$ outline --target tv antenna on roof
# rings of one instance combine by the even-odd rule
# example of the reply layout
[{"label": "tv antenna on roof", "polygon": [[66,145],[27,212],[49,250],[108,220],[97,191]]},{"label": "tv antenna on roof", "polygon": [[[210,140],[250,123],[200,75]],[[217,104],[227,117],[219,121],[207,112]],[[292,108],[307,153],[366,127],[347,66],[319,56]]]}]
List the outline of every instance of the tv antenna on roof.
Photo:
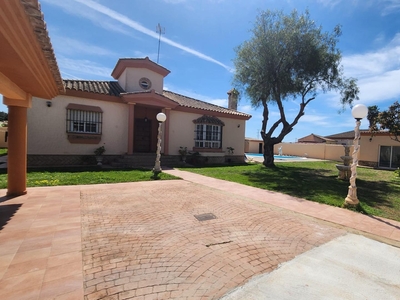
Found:
[{"label": "tv antenna on roof", "polygon": [[163,26],[162,28],[159,22],[158,25],[156,27],[156,33],[159,33],[159,38],[158,49],[157,64],[159,63],[159,56],[160,48],[161,34],[165,34],[165,29]]}]

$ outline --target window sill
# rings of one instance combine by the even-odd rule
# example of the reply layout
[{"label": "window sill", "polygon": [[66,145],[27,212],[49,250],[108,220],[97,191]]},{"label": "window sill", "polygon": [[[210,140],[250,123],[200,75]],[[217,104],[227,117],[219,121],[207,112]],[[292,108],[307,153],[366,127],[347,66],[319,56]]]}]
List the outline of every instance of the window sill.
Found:
[{"label": "window sill", "polygon": [[101,134],[92,134],[72,133],[67,133],[68,139],[68,140],[70,143],[79,144],[99,144],[101,140]]},{"label": "window sill", "polygon": [[219,148],[207,148],[193,147],[193,151],[198,152],[207,152],[220,153],[225,152],[221,149]]}]

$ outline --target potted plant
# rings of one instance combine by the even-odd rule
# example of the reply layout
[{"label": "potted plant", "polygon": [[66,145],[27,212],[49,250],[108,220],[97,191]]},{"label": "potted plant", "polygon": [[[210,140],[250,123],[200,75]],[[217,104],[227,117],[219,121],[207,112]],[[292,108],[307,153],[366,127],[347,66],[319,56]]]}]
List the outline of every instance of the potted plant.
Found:
[{"label": "potted plant", "polygon": [[96,157],[97,165],[102,165],[103,158],[102,156],[105,151],[105,147],[103,146],[96,148],[94,152]]},{"label": "potted plant", "polygon": [[187,147],[180,147],[179,151],[178,149],[180,155],[181,161],[185,163],[186,162],[186,158],[188,153]]}]

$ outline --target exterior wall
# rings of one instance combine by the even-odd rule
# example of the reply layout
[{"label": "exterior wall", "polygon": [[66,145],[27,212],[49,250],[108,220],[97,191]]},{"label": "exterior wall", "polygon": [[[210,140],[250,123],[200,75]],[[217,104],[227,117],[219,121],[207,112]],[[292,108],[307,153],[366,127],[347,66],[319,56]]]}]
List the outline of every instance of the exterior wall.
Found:
[{"label": "exterior wall", "polygon": [[[281,143],[274,146],[274,153],[278,154],[279,147],[282,147],[282,155],[289,155],[312,158],[329,160],[342,161],[340,157],[344,155],[344,149],[343,145],[337,144],[313,143],[314,144],[306,143]],[[359,164],[367,166],[378,167],[380,146],[400,146],[400,143],[390,139],[388,135],[382,136],[374,136],[370,142],[370,135],[362,135],[359,142],[360,146],[359,155]],[[263,140],[251,140],[247,139],[245,143],[245,153],[258,153],[258,144]],[[352,144],[347,144],[351,146],[350,154],[351,156],[353,149]]]},{"label": "exterior wall", "polygon": [[353,145],[353,143],[354,139],[337,139],[336,142],[338,144]]},{"label": "exterior wall", "polygon": [[364,162],[362,164],[378,167],[380,146],[400,146],[400,143],[393,140],[387,135],[375,135],[370,142],[370,135],[362,135],[360,142],[360,161]]},{"label": "exterior wall", "polygon": [[[282,155],[289,155],[327,160],[342,161],[340,157],[344,155],[344,148],[342,145],[328,144],[323,143],[319,144],[299,143],[281,143],[274,146],[274,153],[278,154],[279,147],[282,147]],[[352,149],[351,147],[350,153],[352,153]]]},{"label": "exterior wall", "polygon": [[[163,89],[163,76],[152,71],[147,69],[141,68],[136,69],[134,68],[127,68],[122,75],[126,75],[126,82],[125,86],[122,86],[126,92],[143,91],[143,90],[139,85],[139,80],[144,77],[148,78],[152,83],[150,90],[154,89],[157,92],[162,93]],[[123,81],[120,82],[123,83]]]},{"label": "exterior wall", "polygon": [[249,139],[245,140],[245,153],[259,153],[259,145],[260,143],[263,144],[263,141],[261,140],[252,140]]},{"label": "exterior wall", "polygon": [[[28,154],[83,155],[93,155],[93,151],[100,146],[105,146],[106,150],[106,155],[119,155],[127,152],[128,120],[128,106],[123,104],[71,97],[62,95],[53,99],[51,107],[48,107],[45,100],[38,98],[32,98],[32,108],[28,110]],[[66,108],[69,103],[73,103],[100,107],[103,111],[103,121],[101,142],[98,144],[73,144],[68,141],[66,130]]]},{"label": "exterior wall", "polygon": [[[192,121],[202,116],[202,114],[187,113],[176,111],[171,111],[170,117],[169,148],[169,155],[177,155],[180,147],[187,147],[190,151],[194,146],[194,137],[195,125]],[[243,144],[245,132],[245,121],[241,120],[219,117],[219,119],[225,123],[222,130],[222,147],[221,152],[201,152],[201,156],[216,157],[223,157],[228,154],[227,147],[234,147],[234,155],[244,157],[244,151]]]},{"label": "exterior wall", "polygon": [[6,142],[6,132],[8,132],[8,128],[6,127],[0,127],[0,148],[8,148],[8,142]]},{"label": "exterior wall", "polygon": [[120,77],[118,78],[118,82],[121,87],[126,91],[127,91],[126,89],[126,85],[127,73],[126,68],[122,73]]}]

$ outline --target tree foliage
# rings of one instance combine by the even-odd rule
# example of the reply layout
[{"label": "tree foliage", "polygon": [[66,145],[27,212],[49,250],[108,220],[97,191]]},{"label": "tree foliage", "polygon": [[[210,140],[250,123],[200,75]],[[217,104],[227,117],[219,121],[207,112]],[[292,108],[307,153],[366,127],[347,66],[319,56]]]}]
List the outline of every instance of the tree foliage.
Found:
[{"label": "tree foliage", "polygon": [[397,100],[395,103],[390,106],[387,110],[380,112],[379,108],[375,105],[376,106],[368,106],[368,114],[367,118],[369,121],[369,126],[373,136],[375,132],[382,130],[386,130],[390,133],[390,138],[400,143],[400,104]]},{"label": "tree foliage", "polygon": [[[311,20],[308,10],[303,14],[294,11],[287,15],[280,11],[271,11],[267,10],[258,15],[252,33],[252,37],[236,48],[236,57],[234,61],[236,69],[234,80],[237,87],[243,91],[250,99],[253,107],[263,107],[263,117],[261,133],[264,143],[264,166],[274,166],[273,151],[273,145],[281,142],[286,135],[290,133],[303,115],[307,105],[314,100],[319,92],[327,92],[333,90],[340,91],[342,105],[351,104],[358,99],[358,88],[355,79],[346,79],[343,75],[343,71],[340,65],[341,53],[337,47],[338,38],[341,34],[341,26],[336,26],[331,33],[325,32]],[[283,102],[291,98],[300,99],[300,105],[296,116],[290,121],[286,118]],[[279,110],[280,119],[271,124],[268,130],[269,108],[270,104],[276,104]],[[274,137],[274,131],[278,131]]]},{"label": "tree foliage", "polygon": [[0,114],[0,120],[1,122],[6,121],[8,121],[8,113],[4,112],[1,111]]}]

